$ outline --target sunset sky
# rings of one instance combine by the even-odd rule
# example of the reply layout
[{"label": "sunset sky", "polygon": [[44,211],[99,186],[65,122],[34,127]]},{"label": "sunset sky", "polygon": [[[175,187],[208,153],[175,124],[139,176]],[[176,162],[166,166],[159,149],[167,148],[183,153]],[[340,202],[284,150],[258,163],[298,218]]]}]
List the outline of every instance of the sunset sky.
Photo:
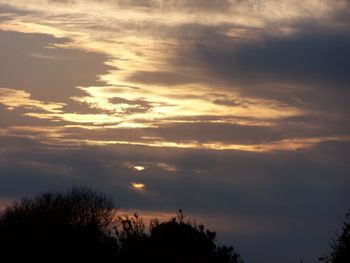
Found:
[{"label": "sunset sky", "polygon": [[113,196],[118,207],[126,211],[138,211],[141,215],[165,217],[173,214],[180,208],[218,233],[218,242],[234,245],[247,263],[297,263],[301,257],[306,262],[317,262],[317,258],[328,253],[331,234],[338,230],[350,205],[350,3],[346,0],[0,0],[0,208],[15,199],[51,190],[63,190],[75,185],[91,186]]}]

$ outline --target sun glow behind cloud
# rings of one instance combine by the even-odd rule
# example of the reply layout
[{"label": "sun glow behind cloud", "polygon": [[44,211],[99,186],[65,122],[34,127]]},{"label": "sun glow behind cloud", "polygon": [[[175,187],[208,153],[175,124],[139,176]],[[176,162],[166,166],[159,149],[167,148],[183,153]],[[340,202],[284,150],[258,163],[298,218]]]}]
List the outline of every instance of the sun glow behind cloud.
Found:
[{"label": "sun glow behind cloud", "polygon": [[133,188],[135,188],[137,190],[143,190],[145,187],[145,185],[141,183],[132,183]]},{"label": "sun glow behind cloud", "polygon": [[141,171],[145,170],[145,167],[141,166],[134,166],[134,169],[137,171]]}]

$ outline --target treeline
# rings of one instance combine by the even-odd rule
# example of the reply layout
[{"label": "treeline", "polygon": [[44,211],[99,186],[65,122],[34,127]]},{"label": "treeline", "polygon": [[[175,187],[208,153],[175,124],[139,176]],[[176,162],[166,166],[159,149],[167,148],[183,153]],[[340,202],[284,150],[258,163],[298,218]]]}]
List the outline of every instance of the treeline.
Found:
[{"label": "treeline", "polygon": [[[166,221],[152,220],[147,226],[138,215],[130,216],[126,215],[122,216],[116,212],[112,199],[104,194],[85,188],[74,188],[70,191],[63,193],[46,193],[34,198],[25,198],[8,206],[0,216],[0,261],[9,262],[113,262],[127,263],[142,262],[167,263],[243,263],[242,259],[232,246],[222,246],[217,244],[215,232],[209,230],[203,225],[187,219],[180,209],[177,216]],[[343,225],[341,234],[337,235],[331,245],[331,253],[319,259],[328,263],[350,263],[350,214]]]},{"label": "treeline", "polygon": [[111,199],[105,195],[86,188],[73,188],[70,192],[62,193],[46,193],[32,199],[27,198],[15,203],[7,208],[0,217],[0,257],[8,262],[122,262],[187,263],[239,263],[243,262],[233,248],[228,246],[220,246],[216,244],[216,233],[209,230],[203,226],[187,220],[181,211],[172,219],[162,222],[156,219],[152,220],[147,227],[141,218],[136,215],[132,216],[118,216]]}]

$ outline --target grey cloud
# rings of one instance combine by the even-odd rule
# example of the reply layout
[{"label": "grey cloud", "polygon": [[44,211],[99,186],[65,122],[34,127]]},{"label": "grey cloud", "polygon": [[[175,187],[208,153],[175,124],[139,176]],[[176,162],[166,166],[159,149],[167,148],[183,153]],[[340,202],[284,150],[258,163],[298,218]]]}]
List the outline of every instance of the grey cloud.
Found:
[{"label": "grey cloud", "polygon": [[[184,11],[205,11],[210,12],[225,11],[234,5],[236,1],[228,0],[194,0],[190,1],[186,0],[128,0],[118,0],[114,1],[108,0],[102,0],[105,2],[110,3],[116,7],[129,8],[136,8],[159,9],[168,9],[166,10],[178,9]],[[52,2],[66,4],[73,4],[79,1],[71,0],[49,0]],[[96,2],[98,0],[89,0],[92,2]]]},{"label": "grey cloud", "polygon": [[[261,209],[266,209],[270,206],[277,206],[285,212],[283,199],[270,198],[265,191],[270,191],[270,195],[279,195],[285,199],[293,198],[298,203],[290,203],[296,210],[302,203],[303,197],[299,195],[293,196],[283,190],[289,188],[293,191],[306,188],[312,191],[327,191],[334,196],[345,197],[347,192],[335,192],[337,188],[347,187],[342,183],[348,182],[346,159],[348,153],[347,144],[330,142],[306,152],[267,154],[246,153],[237,151],[205,151],[173,149],[161,149],[145,147],[125,146],[87,147],[80,148],[72,147],[56,147],[41,145],[26,139],[10,138],[1,141],[2,149],[2,161],[12,165],[38,163],[55,166],[66,166],[66,175],[62,171],[62,176],[82,182],[92,180],[98,184],[107,186],[113,180],[125,182],[124,178],[134,173],[127,168],[123,166],[123,162],[133,162],[137,163],[158,162],[168,163],[178,168],[181,172],[171,175],[164,171],[160,174],[145,171],[144,177],[139,178],[159,193],[170,198],[180,188],[185,189],[189,188],[187,195],[191,195],[191,188],[195,187],[202,191],[209,191],[207,198],[218,201],[227,197],[245,196],[258,197],[251,201],[259,203]],[[224,202],[218,207],[212,205],[212,209],[230,209],[231,203]],[[243,206],[235,212],[255,213],[260,212]],[[194,198],[185,205],[192,204],[200,207],[207,206],[205,202],[201,204]],[[339,178],[331,187],[327,184],[335,178]],[[217,194],[215,188],[227,189]],[[26,155],[27,149],[31,149],[31,156]],[[316,203],[316,199],[308,199],[308,201]],[[323,207],[324,202],[320,202],[319,208]],[[279,213],[279,211],[268,211],[272,213]],[[165,199],[163,205],[168,206]],[[52,180],[49,175],[46,180]],[[47,175],[52,171],[46,170]],[[179,200],[184,198],[178,195]],[[324,162],[325,157],[328,161]],[[135,176],[131,179],[136,180]]]},{"label": "grey cloud", "polygon": [[[0,16],[0,22],[2,22],[12,19],[10,17],[6,16]],[[1,13],[1,8],[0,11]]]},{"label": "grey cloud", "polygon": [[285,139],[295,139],[323,137],[346,134],[349,128],[349,124],[344,126],[344,122],[335,120],[331,123],[327,123],[320,126],[325,120],[321,118],[316,120],[312,117],[309,119],[305,117],[304,119],[284,119],[272,126],[246,125],[204,122],[200,123],[188,123],[164,124],[154,128],[135,128],[131,129],[123,128],[101,128],[98,130],[90,130],[78,128],[66,128],[62,131],[65,139],[108,141],[122,141],[150,143],[154,142],[155,138],[160,138],[161,140],[175,142],[190,142],[195,141],[199,143],[219,142],[233,144],[244,144],[249,145],[270,143]]},{"label": "grey cloud", "polygon": [[[5,21],[13,19],[17,14],[23,15],[27,14],[27,12],[23,10],[18,10],[20,9],[4,4],[0,3],[0,21]],[[5,16],[1,16],[4,14],[6,14]]]},{"label": "grey cloud", "polygon": [[[232,38],[224,34],[226,27],[220,26],[205,30],[200,33],[200,37],[195,36],[190,42],[183,41],[177,51],[177,56],[168,61],[171,66],[176,68],[177,73],[185,72],[185,76],[194,76],[189,82],[195,82],[208,86],[213,86],[219,90],[232,90],[239,93],[243,96],[257,97],[279,101],[283,104],[303,109],[314,114],[314,120],[318,119],[317,115],[323,115],[324,119],[316,125],[331,123],[335,124],[334,118],[338,119],[338,125],[333,127],[335,132],[339,131],[347,134],[350,129],[344,130],[345,123],[341,124],[340,119],[348,123],[349,102],[348,104],[350,78],[348,72],[350,72],[350,33],[345,27],[335,28],[326,26],[319,23],[314,25],[309,21],[300,22],[288,26],[296,28],[298,32],[287,36],[273,36],[261,29],[256,32],[262,38],[258,40],[246,40]],[[230,101],[217,100],[213,103],[222,104],[231,104]],[[189,79],[178,77],[178,83],[185,83]],[[250,29],[251,35],[258,29]],[[333,19],[339,20],[340,14]],[[166,86],[166,79],[161,83]],[[173,85],[173,82],[169,81],[169,85]],[[309,115],[309,120],[313,119]]]},{"label": "grey cloud", "polygon": [[[269,34],[269,30],[250,28],[245,28],[253,35],[260,35],[260,40],[238,39],[226,35],[227,29],[241,29],[234,25],[203,26],[205,25],[188,24],[182,25],[177,28],[166,28],[155,32],[164,32],[165,37],[175,37],[180,43],[174,51],[177,55],[166,61],[174,71],[157,71],[153,72],[145,71],[139,71],[130,76],[128,80],[142,83],[169,86],[191,83],[198,83],[209,86],[214,86],[220,89],[228,88],[244,95],[278,100],[291,106],[302,107],[313,110],[320,110],[326,104],[328,112],[339,114],[350,110],[346,99],[349,95],[348,83],[350,82],[348,71],[350,71],[350,32],[343,27],[338,28],[328,27],[320,23],[313,24],[311,20],[306,21],[300,21],[286,25],[297,30],[295,34],[279,36]],[[340,14],[333,19],[338,22]]]},{"label": "grey cloud", "polygon": [[[53,125],[57,125],[52,123],[51,123],[47,120],[28,117],[27,116],[23,116],[28,110],[22,108],[18,108],[13,110],[10,110],[6,109],[0,102],[0,117],[1,121],[0,124],[0,128],[5,128],[13,126],[18,126],[19,124],[23,126],[37,126],[46,125],[48,126]],[[35,112],[34,110],[31,112]]]},{"label": "grey cloud", "polygon": [[197,141],[203,143],[213,141],[217,141],[229,143],[246,144],[250,144],[266,142],[280,139],[284,136],[288,138],[288,134],[277,131],[270,127],[256,126],[249,126],[230,124],[200,123],[184,123],[175,125],[161,126],[155,129],[147,129],[149,133],[163,138],[167,141]]},{"label": "grey cloud", "polygon": [[215,104],[227,106],[237,106],[244,105],[240,102],[235,100],[229,99],[217,99],[212,102]]},{"label": "grey cloud", "polygon": [[[199,143],[221,142],[228,144],[243,144],[247,145],[262,144],[267,144],[286,139],[300,139],[330,137],[349,134],[350,126],[346,118],[341,118],[334,116],[310,115],[306,115],[286,118],[274,121],[272,126],[249,125],[211,122],[212,120],[225,122],[230,120],[207,116],[193,118],[175,119],[177,123],[168,123],[168,121],[175,121],[166,119],[156,127],[126,129],[128,128],[107,128],[96,130],[89,130],[77,128],[68,128],[64,129],[64,138],[69,139],[82,140],[86,139],[106,141],[123,141],[149,143],[159,140],[175,142],[191,142],[195,141]],[[247,119],[241,118],[236,121],[243,121],[254,122],[254,119]],[[186,122],[187,121],[201,121],[200,123]],[[148,120],[142,120],[147,124]]]},{"label": "grey cloud", "polygon": [[160,3],[160,8],[178,9],[183,10],[196,11],[202,10],[210,12],[217,11],[225,11],[229,8],[232,7],[232,3],[234,3],[234,1],[226,0],[195,0],[191,1],[183,0],[169,0],[167,1],[153,1],[157,3]]},{"label": "grey cloud", "polygon": [[7,31],[0,31],[1,48],[0,53],[1,58],[0,85],[7,88],[13,88],[30,92],[34,98],[39,99],[64,102],[71,96],[83,93],[74,87],[79,86],[89,86],[102,84],[97,79],[98,75],[105,73],[111,68],[103,63],[108,59],[103,55],[84,51],[71,49],[53,48],[53,45],[67,43],[68,39],[60,39],[44,34],[29,34]]},{"label": "grey cloud", "polygon": [[229,78],[232,82],[241,83],[253,84],[261,82],[281,82],[296,83],[308,85],[318,84],[319,85],[330,85],[345,88],[350,80],[348,73],[350,70],[350,35],[345,35],[341,33],[330,33],[305,33],[300,35],[288,37],[273,37],[265,39],[256,43],[245,44],[231,49],[217,49],[210,47],[202,46],[198,46],[198,55],[210,68],[215,73],[224,78]]},{"label": "grey cloud", "polygon": [[[174,211],[180,207],[193,214],[216,215],[243,220],[250,219],[259,231],[249,231],[245,234],[230,228],[227,234],[222,233],[223,238],[234,240],[236,246],[246,252],[245,258],[252,262],[269,262],[269,258],[290,263],[296,261],[292,258],[286,258],[284,253],[277,255],[273,252],[261,251],[257,245],[257,240],[264,240],[273,251],[281,249],[285,246],[290,248],[288,255],[303,255],[307,261],[322,254],[320,243],[313,241],[321,239],[326,245],[328,241],[327,231],[332,231],[338,225],[339,219],[347,208],[349,198],[348,187],[350,180],[348,175],[349,165],[347,161],[349,154],[349,144],[343,143],[328,142],[308,151],[272,154],[260,154],[235,151],[213,151],[152,148],[131,146],[75,147],[42,145],[26,139],[3,137],[0,143],[1,147],[0,186],[2,198],[18,197],[50,189],[64,189],[73,184],[89,185],[113,195],[120,207],[126,209],[164,211]],[[144,164],[165,162],[177,168],[176,172],[170,173],[151,165],[139,174],[124,164]],[[142,193],[132,190],[130,184],[135,181],[146,184],[146,192]],[[300,240],[301,244],[285,245],[292,240]],[[265,258],[259,261],[253,254],[260,256]],[[249,243],[239,242],[250,239]],[[288,227],[294,225],[293,231]]]}]

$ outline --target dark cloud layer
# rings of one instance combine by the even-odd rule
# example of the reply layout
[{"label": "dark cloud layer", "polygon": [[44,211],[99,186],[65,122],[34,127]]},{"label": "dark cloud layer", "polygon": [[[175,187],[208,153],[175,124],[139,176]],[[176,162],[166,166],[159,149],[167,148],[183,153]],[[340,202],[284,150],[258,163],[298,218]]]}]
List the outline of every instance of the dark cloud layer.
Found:
[{"label": "dark cloud layer", "polygon": [[[180,207],[191,213],[214,216],[219,215],[227,220],[252,220],[252,231],[246,230],[232,229],[230,225],[219,227],[224,229],[220,234],[225,241],[243,240],[243,244],[236,244],[248,260],[259,256],[250,255],[246,248],[261,252],[267,260],[276,261],[293,262],[301,255],[310,261],[323,253],[320,248],[327,249],[327,233],[334,230],[347,207],[350,196],[347,190],[349,183],[347,157],[350,153],[348,144],[340,143],[325,143],[312,150],[288,153],[268,154],[245,153],[232,151],[226,152],[166,149],[126,146],[90,147],[70,147],[42,145],[27,139],[8,138],[4,137],[1,140],[0,190],[2,198],[18,197],[52,189],[61,190],[75,184],[89,185],[112,194],[120,208],[162,211],[174,211]],[[270,253],[244,244],[244,240],[253,240],[253,247],[258,236],[273,251],[288,247],[290,257],[289,261],[281,254]],[[139,192],[132,189],[131,182],[143,182],[146,186],[145,192]],[[132,165],[144,165],[147,169],[139,173],[129,168],[130,160]],[[171,172],[162,169],[157,163],[165,163],[178,169]],[[295,240],[293,244],[282,244],[280,240]],[[27,154],[27,149],[31,149],[31,155]]]},{"label": "dark cloud layer", "polygon": [[295,36],[285,37],[269,37],[263,40],[235,47],[224,49],[220,46],[198,46],[198,56],[215,74],[224,79],[229,79],[230,82],[239,84],[243,82],[248,84],[257,85],[260,83],[272,82],[293,83],[295,84],[324,86],[330,88],[348,88],[350,65],[350,36],[342,33],[324,32],[306,32]]}]

